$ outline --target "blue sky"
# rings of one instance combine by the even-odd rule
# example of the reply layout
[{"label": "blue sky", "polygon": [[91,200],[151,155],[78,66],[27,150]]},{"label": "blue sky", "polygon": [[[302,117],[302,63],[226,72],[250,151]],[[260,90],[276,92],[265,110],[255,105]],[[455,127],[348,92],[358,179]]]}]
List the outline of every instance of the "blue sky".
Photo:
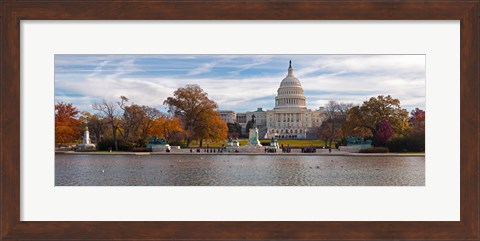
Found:
[{"label": "blue sky", "polygon": [[295,76],[300,79],[307,98],[307,106],[312,109],[318,109],[330,100],[359,104],[373,96],[390,94],[401,101],[403,107],[410,110],[416,107],[425,109],[425,55],[420,55],[55,55],[55,102],[71,102],[81,110],[93,112],[91,105],[104,99],[112,101],[123,95],[128,97],[133,103],[155,107],[162,111],[166,111],[163,101],[178,88],[190,84],[199,84],[218,105],[220,109],[240,112],[254,110],[258,107],[269,109],[274,108],[274,98],[281,81],[287,75],[288,61],[292,60]]}]

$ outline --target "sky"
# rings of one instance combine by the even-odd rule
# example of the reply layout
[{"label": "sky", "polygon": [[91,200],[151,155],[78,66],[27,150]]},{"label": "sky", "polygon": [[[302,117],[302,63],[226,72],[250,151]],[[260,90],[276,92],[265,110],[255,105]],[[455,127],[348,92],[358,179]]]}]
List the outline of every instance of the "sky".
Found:
[{"label": "sky", "polygon": [[162,104],[166,98],[172,96],[177,88],[190,84],[197,84],[218,104],[220,110],[233,110],[237,112],[253,111],[260,107],[271,110],[274,106],[274,100],[281,81],[286,77],[290,59],[296,77],[301,81],[307,100],[307,107],[315,110],[324,105],[330,100],[349,103],[360,104],[374,96],[389,95],[400,100],[401,106],[409,111],[417,107],[425,110],[425,55],[419,55],[83,55],[57,55],[55,57],[55,103],[62,102],[72,103],[82,111],[94,112],[91,104],[104,100],[115,101],[121,96],[126,96],[135,104],[151,106],[165,112],[167,108]]}]

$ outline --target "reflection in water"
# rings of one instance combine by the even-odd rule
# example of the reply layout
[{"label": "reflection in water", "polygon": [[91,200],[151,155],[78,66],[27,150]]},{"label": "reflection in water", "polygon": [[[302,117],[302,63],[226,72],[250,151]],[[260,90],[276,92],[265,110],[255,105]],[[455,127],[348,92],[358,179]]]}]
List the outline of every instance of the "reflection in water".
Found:
[{"label": "reflection in water", "polygon": [[278,155],[274,156],[262,155],[161,155],[78,155],[56,154],[55,165],[55,186],[62,186],[407,186],[425,186],[425,157],[388,157],[336,156]]}]

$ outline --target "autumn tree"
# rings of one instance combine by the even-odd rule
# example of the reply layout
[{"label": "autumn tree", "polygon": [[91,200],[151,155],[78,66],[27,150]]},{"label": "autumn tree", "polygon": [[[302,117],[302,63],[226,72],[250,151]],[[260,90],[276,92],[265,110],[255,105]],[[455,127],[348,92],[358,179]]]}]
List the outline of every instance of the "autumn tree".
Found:
[{"label": "autumn tree", "polygon": [[347,133],[363,133],[367,132],[369,136],[375,136],[375,134],[384,120],[388,120],[396,134],[404,134],[408,129],[408,112],[400,107],[400,101],[397,99],[393,99],[390,95],[386,96],[380,95],[381,96],[371,98],[360,106],[355,106],[347,111],[347,118],[343,126],[343,130]]},{"label": "autumn tree", "polygon": [[122,117],[121,115],[119,132],[123,140],[128,143],[132,143],[138,139],[139,128],[140,130],[145,115],[142,108],[138,105],[132,104],[132,105],[124,107],[123,112]]},{"label": "autumn tree", "polygon": [[81,121],[85,123],[86,126],[88,126],[90,132],[94,138],[94,139],[97,144],[101,141],[101,137],[104,133],[107,127],[107,123],[105,119],[103,118],[98,114],[93,114],[85,111],[81,113],[82,115],[80,118]]},{"label": "autumn tree", "polygon": [[200,146],[202,148],[203,140],[208,139],[213,141],[222,140],[226,139],[228,135],[228,127],[226,123],[221,119],[219,115],[216,111],[210,110],[201,115],[197,126],[196,127],[193,138],[200,141]]},{"label": "autumn tree", "polygon": [[190,144],[192,139],[195,135],[195,131],[202,130],[198,127],[205,125],[204,121],[210,121],[205,116],[208,112],[213,111],[218,107],[216,103],[208,98],[208,94],[197,85],[187,85],[187,86],[179,88],[175,91],[173,97],[168,97],[163,103],[168,106],[170,112],[181,120],[183,128],[186,132],[187,144],[187,148]]},{"label": "autumn tree", "polygon": [[331,149],[332,142],[337,140],[341,137],[342,133],[341,128],[342,123],[346,121],[346,114],[349,109],[353,106],[353,104],[347,103],[341,103],[334,101],[329,101],[325,106],[324,119],[319,129],[318,128],[319,135],[324,142],[329,142],[329,146]]},{"label": "autumn tree", "polygon": [[331,130],[333,129],[332,127],[332,123],[327,121],[323,121],[320,127],[316,127],[315,130],[318,135],[319,139],[324,141],[324,147],[327,147],[328,144],[330,139],[332,138],[332,134]]},{"label": "autumn tree", "polygon": [[124,140],[129,143],[134,143],[139,146],[144,145],[149,135],[152,124],[156,117],[160,115],[160,112],[155,108],[133,104],[123,107],[123,114],[120,123],[120,132]]},{"label": "autumn tree", "polygon": [[143,120],[140,137],[142,141],[146,142],[147,138],[152,135],[150,134],[153,124],[154,121],[157,117],[161,116],[161,112],[157,109],[152,107],[145,106],[141,106],[145,114],[145,119]]},{"label": "autumn tree", "polygon": [[425,111],[418,108],[416,108],[410,112],[409,124],[412,129],[412,132],[416,135],[425,135]]},{"label": "autumn tree", "polygon": [[375,132],[374,139],[376,143],[383,146],[394,137],[394,131],[391,124],[390,123],[386,118],[384,121],[382,121],[377,131]]},{"label": "autumn tree", "polygon": [[119,128],[120,124],[120,120],[119,116],[121,115],[121,110],[125,108],[126,102],[128,102],[128,98],[124,97],[126,96],[121,96],[119,101],[116,102],[116,103],[105,100],[99,103],[94,103],[92,106],[93,109],[99,111],[103,115],[112,131],[112,135],[114,143],[114,147],[116,151],[118,151],[118,147],[117,132]]},{"label": "autumn tree", "polygon": [[184,135],[184,131],[181,125],[181,124],[180,120],[176,117],[169,118],[168,116],[164,115],[159,115],[158,117],[153,120],[150,131],[152,136],[153,135],[162,138],[166,139],[168,143],[169,142],[172,141],[176,142],[180,141],[177,138]]},{"label": "autumn tree", "polygon": [[73,142],[77,140],[81,137],[81,122],[78,118],[79,110],[70,103],[58,102],[60,103],[55,104],[55,137],[56,143],[62,144],[69,143]]}]

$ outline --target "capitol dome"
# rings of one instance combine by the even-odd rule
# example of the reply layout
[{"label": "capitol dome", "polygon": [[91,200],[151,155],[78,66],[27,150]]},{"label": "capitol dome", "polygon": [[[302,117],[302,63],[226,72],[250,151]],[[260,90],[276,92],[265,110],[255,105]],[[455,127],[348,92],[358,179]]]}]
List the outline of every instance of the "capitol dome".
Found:
[{"label": "capitol dome", "polygon": [[293,75],[293,69],[290,60],[290,63],[287,76],[282,80],[279,88],[277,91],[277,95],[275,99],[275,109],[288,108],[306,108],[306,99],[303,88],[301,84],[300,80]]}]

